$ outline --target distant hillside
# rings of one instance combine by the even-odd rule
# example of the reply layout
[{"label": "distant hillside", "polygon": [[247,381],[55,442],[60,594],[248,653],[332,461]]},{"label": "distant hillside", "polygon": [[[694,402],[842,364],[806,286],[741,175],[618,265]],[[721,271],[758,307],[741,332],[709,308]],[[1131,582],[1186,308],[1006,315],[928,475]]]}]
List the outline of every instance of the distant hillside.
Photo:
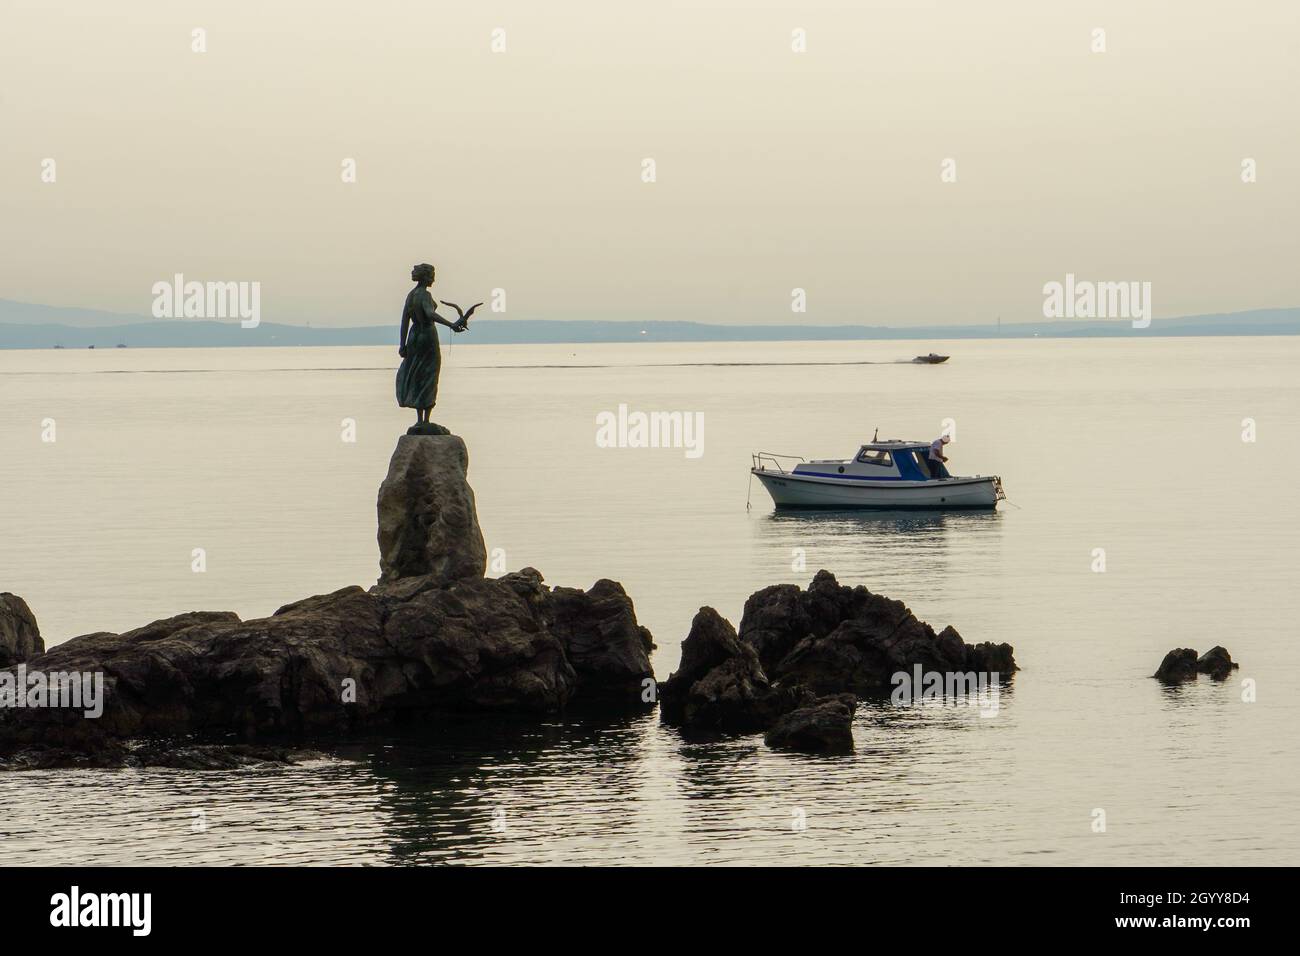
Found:
[{"label": "distant hillside", "polygon": [[43,305],[0,299],[0,324],[62,324],[79,327],[113,326],[151,321],[150,317],[135,314],[69,307]]},{"label": "distant hillside", "polygon": [[[787,341],[959,339],[980,338],[1265,335],[1300,335],[1300,307],[1152,320],[1150,328],[1134,329],[1128,321],[1047,321],[998,325],[939,325],[912,327],[849,325],[728,325],[675,321],[626,322],[504,319],[490,314],[472,319],[470,332],[455,339],[457,344],[575,343],[746,341]],[[297,326],[265,322],[253,329],[242,329],[238,323],[197,320],[162,320],[90,310],[30,305],[0,299],[0,349],[111,347],[123,344],[129,347],[319,346],[396,345],[398,324],[343,328]]]}]

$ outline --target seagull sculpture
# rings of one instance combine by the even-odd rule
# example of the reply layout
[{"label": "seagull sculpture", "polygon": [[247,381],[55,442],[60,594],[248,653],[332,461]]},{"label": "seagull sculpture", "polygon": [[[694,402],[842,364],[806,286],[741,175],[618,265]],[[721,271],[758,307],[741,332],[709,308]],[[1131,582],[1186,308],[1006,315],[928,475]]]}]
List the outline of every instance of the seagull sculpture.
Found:
[{"label": "seagull sculpture", "polygon": [[460,306],[452,302],[446,300],[442,300],[442,304],[453,308],[457,313],[459,317],[457,324],[463,329],[467,329],[469,320],[477,308],[485,303],[481,302],[470,307],[467,313]]}]

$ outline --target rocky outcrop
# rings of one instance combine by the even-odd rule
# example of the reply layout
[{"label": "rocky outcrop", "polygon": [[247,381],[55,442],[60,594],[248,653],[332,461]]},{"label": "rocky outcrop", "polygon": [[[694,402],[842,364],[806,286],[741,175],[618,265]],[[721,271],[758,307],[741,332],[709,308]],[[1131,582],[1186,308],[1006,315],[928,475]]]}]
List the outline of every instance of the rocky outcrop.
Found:
[{"label": "rocky outcrop", "polygon": [[7,592],[0,592],[0,668],[15,665],[44,652],[44,644],[35,618],[25,601],[17,595]]},{"label": "rocky outcrop", "polygon": [[1176,648],[1167,653],[1153,676],[1164,683],[1175,684],[1194,679],[1203,672],[1216,680],[1225,680],[1239,665],[1232,661],[1228,651],[1221,646],[1216,646],[1199,657],[1193,648]]},{"label": "rocky outcrop", "polygon": [[695,731],[740,733],[761,731],[802,699],[798,695],[774,688],[764,672],[754,649],[738,639],[734,627],[711,607],[702,607],[693,620],[690,632],[682,644],[682,658],[679,667],[659,688],[661,719],[665,723]]},{"label": "rocky outcrop", "polygon": [[857,705],[857,698],[852,694],[839,694],[826,697],[805,706],[799,707],[778,719],[765,736],[765,744],[776,749],[787,749],[811,753],[841,754],[851,752],[854,746],[851,729],[852,721]]},{"label": "rocky outcrop", "polygon": [[746,601],[739,634],[712,608],[701,608],[683,645],[680,668],[660,687],[662,721],[689,730],[739,732],[769,730],[769,745],[822,752],[842,752],[852,748],[851,723],[856,697],[888,693],[896,673],[912,674],[917,665],[926,671],[986,674],[993,680],[1005,679],[1017,670],[1012,647],[1006,644],[966,644],[952,626],[937,633],[901,603],[860,587],[841,586],[829,571],[819,571],[806,591],[794,585],[777,585],[759,590]]},{"label": "rocky outcrop", "polygon": [[[632,602],[618,583],[601,579],[589,590],[547,587],[539,571],[529,568],[494,579],[484,578],[485,552],[471,490],[465,480],[465,445],[456,437],[403,436],[399,441],[378,499],[382,580],[368,591],[355,586],[285,605],[269,617],[243,621],[231,612],[188,612],[120,634],[97,633],[74,638],[26,661],[29,672],[102,675],[103,714],[88,718],[83,707],[0,707],[0,765],[26,766],[142,760],[136,741],[167,739],[191,748],[222,739],[257,743],[313,739],[424,721],[444,712],[553,714],[577,705],[621,711],[654,707],[651,634],[638,624]],[[216,766],[245,757],[198,750],[195,765]],[[166,762],[156,748],[147,752],[150,766]],[[30,639],[12,646],[31,650]]]},{"label": "rocky outcrop", "polygon": [[462,579],[483,577],[486,570],[486,550],[478,522],[473,491],[467,481],[468,451],[459,436],[407,435],[400,437],[378,496],[378,538],[382,583],[404,578],[429,576],[441,585]]},{"label": "rocky outcrop", "polygon": [[[649,657],[655,646],[649,630],[637,624],[631,600],[618,582],[601,578],[587,592],[570,588],[541,589],[540,610],[547,627],[559,640],[575,673],[576,681],[575,696],[582,705],[635,708],[653,705],[655,681]],[[541,576],[531,569],[524,570],[536,574],[536,588],[540,588]]]},{"label": "rocky outcrop", "polygon": [[997,673],[1000,680],[1017,670],[1011,645],[986,643],[968,646],[951,625],[937,634],[928,624],[917,619],[903,603],[871,592],[863,586],[841,586],[830,572],[822,570],[805,592],[792,585],[778,585],[755,592],[746,603],[739,638],[755,648],[768,674],[779,683],[801,685],[818,694],[853,692],[864,696],[889,690],[894,673],[910,672],[918,663],[926,671]]},{"label": "rocky outcrop", "polygon": [[[122,634],[99,633],[75,638],[28,662],[28,667],[48,673],[102,673],[105,693],[103,715],[89,720],[79,708],[0,709],[0,749],[39,745],[86,750],[113,739],[192,736],[204,740],[233,734],[244,740],[320,737],[419,721],[443,711],[549,714],[564,710],[586,684],[594,688],[592,704],[615,699],[623,707],[652,706],[653,700],[641,701],[642,682],[650,672],[646,631],[637,625],[631,601],[610,581],[585,592],[567,588],[559,600],[532,569],[498,579],[461,580],[445,588],[429,588],[403,599],[351,587],[284,606],[270,617],[242,622],[233,613],[187,613]],[[548,625],[553,619],[565,622],[557,632]]]}]

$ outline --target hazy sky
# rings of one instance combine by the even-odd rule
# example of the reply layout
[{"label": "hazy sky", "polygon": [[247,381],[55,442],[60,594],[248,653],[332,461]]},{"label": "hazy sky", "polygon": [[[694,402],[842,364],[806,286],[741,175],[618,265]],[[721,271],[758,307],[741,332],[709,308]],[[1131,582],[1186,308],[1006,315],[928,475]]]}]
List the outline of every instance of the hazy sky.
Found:
[{"label": "hazy sky", "polygon": [[[355,3],[147,0],[0,0],[0,298],[147,314],[155,281],[171,278],[260,281],[263,320],[336,324],[396,323],[414,261],[438,266],[437,295],[465,303],[504,287],[509,318],[676,318],[728,323],[891,324],[1041,319],[1044,283],[1065,278],[1150,281],[1156,317],[1299,304],[1300,122],[1300,5],[1293,0],[834,2],[556,0],[500,3],[375,0]],[[807,313],[791,313],[791,289],[807,289]],[[1241,182],[1244,158],[1257,161],[1257,183]],[[940,181],[944,159],[956,160],[957,182]],[[794,29],[806,30],[806,53],[791,51]],[[356,159],[357,182],[341,181],[346,158]],[[1092,53],[1094,28],[1104,28],[1106,53]],[[642,182],[643,159],[654,159],[657,182]],[[506,52],[492,52],[493,29],[504,29]],[[55,183],[42,182],[43,160],[55,159]],[[206,30],[206,53],[192,52],[196,28]]]}]

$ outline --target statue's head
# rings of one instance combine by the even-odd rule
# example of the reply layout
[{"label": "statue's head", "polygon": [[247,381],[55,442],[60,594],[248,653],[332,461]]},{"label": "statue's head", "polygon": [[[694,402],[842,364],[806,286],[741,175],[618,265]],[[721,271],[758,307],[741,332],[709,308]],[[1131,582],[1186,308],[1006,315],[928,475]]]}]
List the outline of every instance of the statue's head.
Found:
[{"label": "statue's head", "polygon": [[411,279],[416,282],[423,285],[428,285],[434,283],[435,273],[435,269],[433,265],[426,263],[422,263],[414,266],[411,273]]}]

